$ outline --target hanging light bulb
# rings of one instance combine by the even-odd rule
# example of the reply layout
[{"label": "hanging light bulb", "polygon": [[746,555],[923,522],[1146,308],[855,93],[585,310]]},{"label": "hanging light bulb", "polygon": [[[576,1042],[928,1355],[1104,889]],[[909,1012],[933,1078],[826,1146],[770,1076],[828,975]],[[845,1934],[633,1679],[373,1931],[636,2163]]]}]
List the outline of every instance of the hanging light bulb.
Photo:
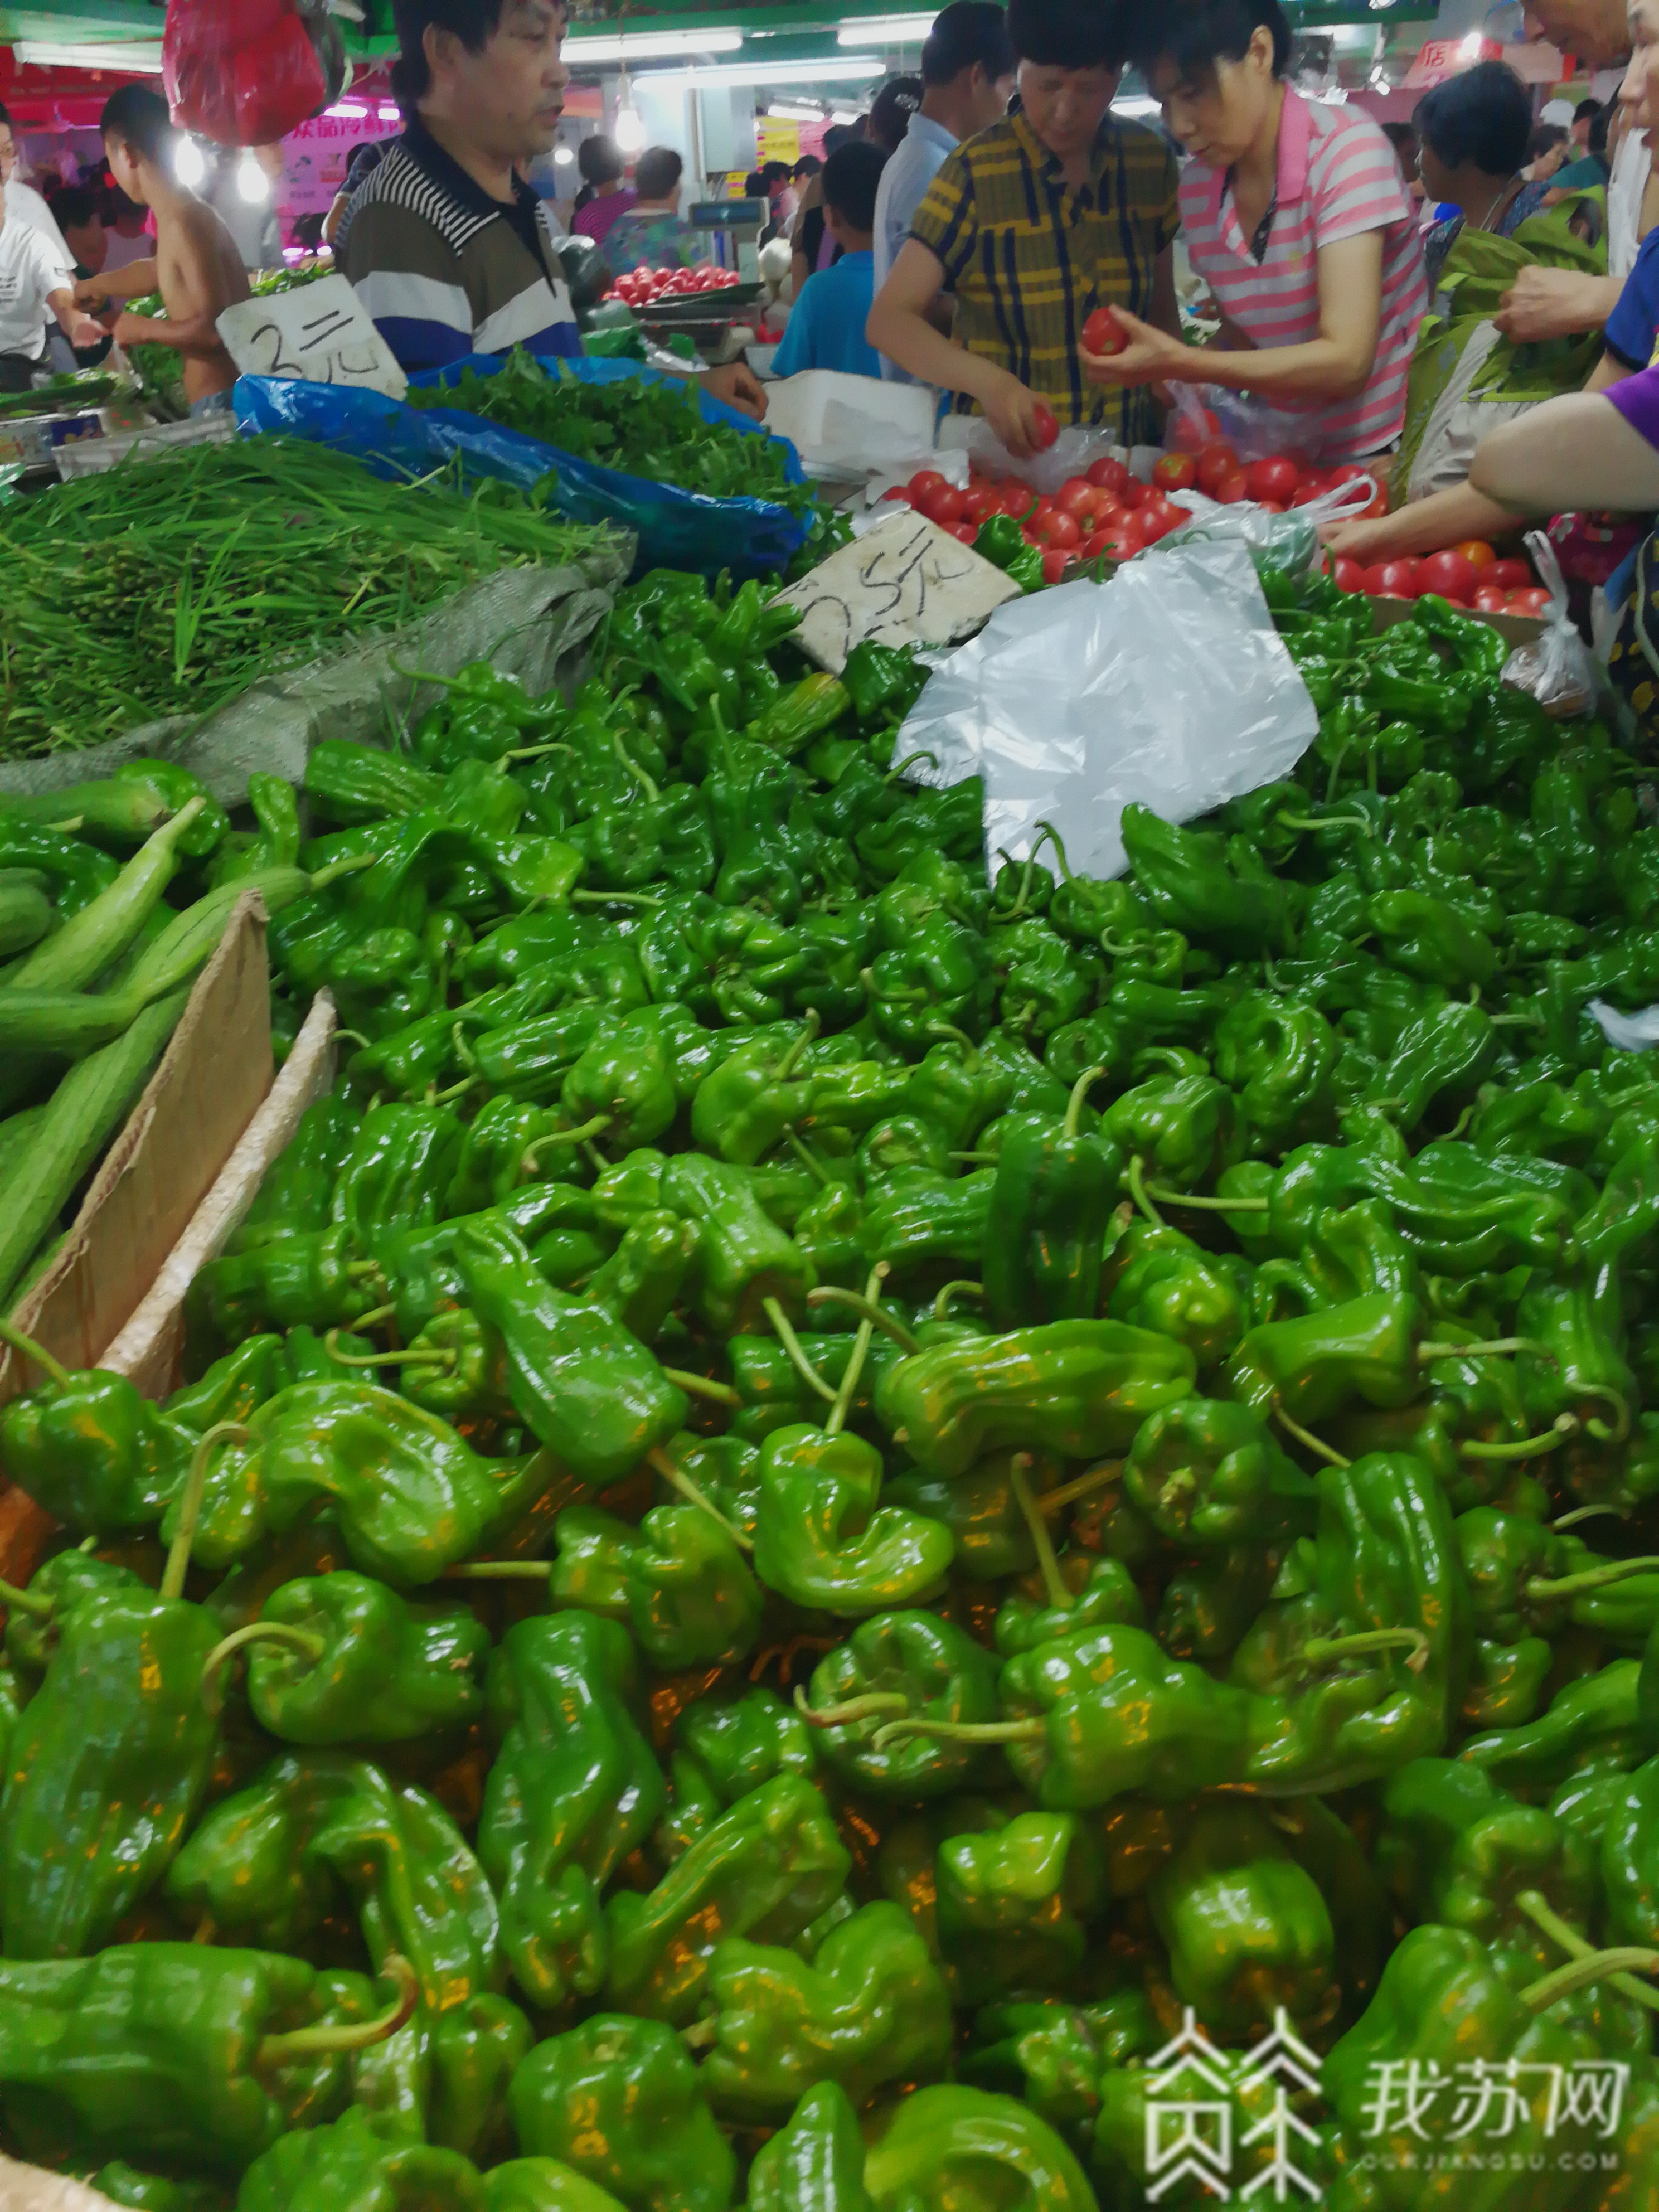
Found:
[{"label": "hanging light bulb", "polygon": [[568,145],[561,143],[555,148],[553,157],[556,165],[565,166],[571,164],[575,161],[575,155]]},{"label": "hanging light bulb", "polygon": [[266,203],[270,196],[270,183],[252,148],[245,149],[237,171],[237,185],[240,196],[243,201],[255,204]]},{"label": "hanging light bulb", "polygon": [[175,151],[173,165],[178,182],[191,190],[201,184],[205,176],[205,162],[200,149],[193,137],[185,134],[181,136]]},{"label": "hanging light bulb", "polygon": [[613,133],[617,148],[625,155],[635,155],[643,149],[646,139],[645,125],[635,105],[631,83],[625,64],[621,70]]}]

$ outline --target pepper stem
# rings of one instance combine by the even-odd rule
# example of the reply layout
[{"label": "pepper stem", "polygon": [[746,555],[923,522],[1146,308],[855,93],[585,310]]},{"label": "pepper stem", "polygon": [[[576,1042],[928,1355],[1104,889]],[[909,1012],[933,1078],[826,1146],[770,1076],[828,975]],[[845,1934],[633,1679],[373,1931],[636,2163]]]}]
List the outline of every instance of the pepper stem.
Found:
[{"label": "pepper stem", "polygon": [[443,1578],[478,1581],[544,1580],[550,1577],[554,1565],[549,1561],[509,1559],[479,1561],[452,1565],[443,1571]]},{"label": "pepper stem", "polygon": [[1149,1197],[1142,1179],[1143,1158],[1137,1153],[1130,1159],[1127,1178],[1130,1195],[1138,1208],[1153,1225],[1162,1228],[1167,1225]]},{"label": "pepper stem", "polygon": [[793,1700],[795,1709],[810,1726],[821,1729],[855,1725],[867,1719],[909,1714],[909,1700],[902,1692],[871,1692],[826,1709],[812,1709],[804,1686],[796,1685]]},{"label": "pepper stem", "polygon": [[820,1184],[827,1187],[830,1180],[828,1171],[793,1127],[785,1128],[785,1139],[797,1157]]},{"label": "pepper stem", "polygon": [[70,1372],[35,1340],[24,1334],[8,1321],[0,1320],[0,1340],[39,1367],[51,1382],[59,1389],[66,1388],[71,1381]]},{"label": "pepper stem", "polygon": [[1115,1462],[1105,1463],[1066,1484],[1048,1491],[1034,1501],[1040,1514],[1046,1515],[1082,1497],[1100,1490],[1121,1479],[1123,1462]]},{"label": "pepper stem", "polygon": [[921,1716],[893,1720],[878,1730],[872,1741],[872,1747],[879,1750],[894,1741],[921,1736],[940,1741],[991,1743],[1035,1741],[1045,1735],[1048,1723],[1039,1717],[1026,1720],[972,1723],[931,1720]]},{"label": "pepper stem", "polygon": [[912,1357],[925,1349],[909,1329],[866,1297],[836,1286],[822,1286],[806,1294],[808,1305],[835,1304],[865,1317]]},{"label": "pepper stem", "polygon": [[1416,1347],[1415,1358],[1422,1365],[1441,1358],[1505,1355],[1528,1352],[1553,1361],[1547,1346],[1535,1340],[1519,1336],[1462,1343],[1421,1343]]},{"label": "pepper stem", "polygon": [[1529,2011],[1537,2014],[1564,1997],[1603,1980],[1609,1980],[1632,1972],[1659,1972],[1659,1951],[1633,1946],[1616,1947],[1590,1952],[1528,1986],[1518,1993],[1519,2002]]},{"label": "pepper stem", "polygon": [[340,1328],[335,1327],[325,1333],[323,1344],[329,1357],[338,1364],[352,1368],[370,1369],[403,1364],[455,1366],[458,1356],[453,1351],[444,1351],[435,1347],[411,1347],[362,1354],[348,1353],[339,1348]]},{"label": "pepper stem", "polygon": [[800,1033],[792,1043],[781,1060],[772,1071],[773,1080],[780,1082],[791,1079],[801,1058],[817,1035],[820,1025],[820,1016],[816,1009],[808,1007],[803,1018]]},{"label": "pepper stem", "polygon": [[1374,835],[1373,823],[1363,814],[1334,814],[1318,818],[1281,813],[1273,816],[1273,823],[1301,832],[1315,832],[1332,827],[1352,827]]},{"label": "pepper stem", "polygon": [[55,1612],[54,1600],[42,1595],[34,1594],[4,1581],[0,1581],[0,1605],[42,1620],[50,1619]]},{"label": "pepper stem", "polygon": [[1344,1467],[1352,1464],[1351,1461],[1295,1420],[1275,1398],[1273,1409],[1275,1417],[1288,1433],[1315,1454],[1330,1464]]},{"label": "pepper stem", "polygon": [[753,1539],[720,1512],[692,1479],[673,1463],[659,1446],[647,1455],[647,1464],[677,1492],[719,1523],[743,1552],[753,1553]]},{"label": "pepper stem", "polygon": [[968,1065],[970,1073],[977,1071],[981,1055],[978,1046],[969,1034],[958,1026],[940,1022],[927,1024],[926,1033],[932,1036],[957,1042],[963,1047],[969,1056]]},{"label": "pepper stem", "polygon": [[1607,1516],[1623,1521],[1629,1517],[1627,1509],[1604,1502],[1587,1504],[1573,1509],[1554,1519],[1550,1525],[1553,1532],[1560,1533],[1588,1519]]},{"label": "pepper stem", "polygon": [[1581,1426],[1576,1416],[1567,1413],[1559,1417],[1549,1432],[1506,1443],[1490,1443],[1476,1438],[1459,1443],[1459,1455],[1474,1459],[1492,1461],[1521,1460],[1557,1449]]},{"label": "pepper stem", "polygon": [[689,1395],[735,1408],[741,1407],[743,1401],[740,1394],[730,1385],[721,1383],[711,1378],[675,1368],[665,1367],[662,1370],[665,1378]]},{"label": "pepper stem", "polygon": [[158,1595],[165,1600],[175,1600],[182,1596],[204,1499],[210,1460],[218,1443],[230,1440],[250,1441],[252,1432],[239,1422],[221,1422],[208,1428],[198,1441],[181,1492],[179,1523],[166,1561]]},{"label": "pepper stem", "polygon": [[1312,1665],[1322,1666],[1334,1659],[1401,1650],[1409,1652],[1406,1663],[1413,1672],[1421,1673],[1427,1662],[1431,1649],[1428,1637],[1422,1630],[1401,1627],[1361,1632],[1340,1637],[1310,1638],[1303,1646],[1303,1655]]},{"label": "pepper stem", "polygon": [[1612,1442],[1622,1441],[1629,1435],[1632,1425],[1632,1413],[1629,1401],[1622,1393],[1604,1386],[1589,1386],[1582,1391],[1581,1395],[1589,1398],[1599,1398],[1608,1401],[1614,1412],[1614,1423],[1611,1428],[1598,1418],[1586,1418],[1583,1424],[1586,1432],[1599,1441]]},{"label": "pepper stem", "polygon": [[536,1159],[543,1151],[580,1144],[604,1133],[611,1125],[611,1116],[599,1114],[576,1128],[547,1133],[532,1142],[521,1156],[520,1164],[520,1172],[527,1176],[532,1172]]},{"label": "pepper stem", "polygon": [[665,902],[662,897],[648,894],[576,890],[568,894],[569,902],[598,905],[615,905],[659,908]]},{"label": "pepper stem", "polygon": [[211,1650],[204,1665],[204,1681],[209,1680],[219,1667],[241,1648],[261,1641],[290,1645],[315,1663],[322,1659],[328,1647],[323,1637],[296,1626],[278,1623],[253,1622],[229,1634]]},{"label": "pepper stem", "polygon": [[1022,1451],[1014,1455],[1010,1466],[1010,1487],[1030,1533],[1039,1571],[1051,1608],[1067,1612],[1074,1605],[1074,1597],[1064,1579],[1046,1519],[1035,1501],[1026,1475],[1034,1463],[1031,1454]]},{"label": "pepper stem", "polygon": [[946,1320],[951,1298],[957,1294],[974,1297],[982,1301],[985,1294],[982,1283],[963,1279],[947,1282],[936,1295],[933,1310],[935,1321]]},{"label": "pepper stem", "polygon": [[1566,1577],[1556,1578],[1531,1577],[1525,1585],[1527,1596],[1537,1600],[1568,1598],[1599,1589],[1659,1569],[1659,1557],[1646,1555],[1614,1561]]},{"label": "pepper stem", "polygon": [[[1050,823],[1041,818],[1034,826],[1046,834],[1047,840],[1054,851],[1062,876],[1068,881],[1075,880],[1074,872],[1069,864],[1060,836]],[[1040,848],[1040,842],[1031,848],[1033,856]]]},{"label": "pepper stem", "polygon": [[763,1310],[770,1322],[793,1366],[811,1390],[832,1406],[835,1401],[836,1393],[812,1364],[801,1345],[790,1321],[775,1297],[769,1297],[763,1301]]},{"label": "pepper stem", "polygon": [[681,2039],[689,2049],[695,2051],[706,2048],[713,2045],[718,2039],[719,2027],[717,2016],[711,2016],[694,2022],[679,2031]]},{"label": "pepper stem", "polygon": [[1081,1111],[1088,1091],[1094,1083],[1105,1076],[1108,1072],[1103,1066],[1097,1066],[1086,1070],[1078,1079],[1072,1088],[1060,1133],[1063,1139],[1070,1139],[1077,1136]]},{"label": "pepper stem", "polygon": [[[1515,1898],[1516,1906],[1576,1960],[1595,1956],[1595,1947],[1578,1930],[1553,1911],[1542,1893],[1535,1889],[1519,1892]],[[1659,1991],[1628,1975],[1613,1976],[1613,1985],[1624,1995],[1649,2009],[1659,2011]]]},{"label": "pepper stem", "polygon": [[872,1313],[861,1320],[845,1370],[825,1423],[825,1435],[837,1435],[842,1431],[854,1400],[855,1394],[872,1343],[875,1324],[873,1316],[878,1312],[882,1290],[890,1269],[887,1262],[878,1262],[867,1279],[866,1294]]},{"label": "pepper stem", "polygon": [[393,2006],[376,2020],[355,2025],[319,2026],[264,2036],[259,2043],[255,2063],[261,2069],[276,2068],[315,2057],[353,2053],[384,2041],[399,2031],[413,2015],[420,1995],[413,1968],[399,1954],[391,1954],[382,1963],[381,1978],[394,1982],[399,1993]]},{"label": "pepper stem", "polygon": [[1146,1186],[1149,1196],[1164,1203],[1202,1210],[1247,1213],[1266,1213],[1270,1201],[1265,1197],[1231,1197],[1206,1196],[1184,1192],[1153,1182]]},{"label": "pepper stem", "polygon": [[884,780],[889,784],[899,779],[911,765],[917,762],[925,760],[937,770],[939,764],[937,756],[930,750],[919,749],[890,769]]}]

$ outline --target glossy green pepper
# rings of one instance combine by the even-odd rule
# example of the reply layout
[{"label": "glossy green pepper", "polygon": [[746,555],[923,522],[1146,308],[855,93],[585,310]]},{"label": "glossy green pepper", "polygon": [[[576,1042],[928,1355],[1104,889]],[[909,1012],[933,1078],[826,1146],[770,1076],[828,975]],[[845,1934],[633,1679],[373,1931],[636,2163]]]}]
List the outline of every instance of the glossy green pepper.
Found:
[{"label": "glossy green pepper", "polygon": [[772,1431],[762,1444],[760,1504],[754,1566],[761,1582],[794,1605],[854,1617],[884,1613],[917,1600],[935,1586],[950,1564],[955,1547],[944,1525],[896,1506],[878,1504],[884,1469],[880,1452],[860,1437],[797,1425]]},{"label": "glossy green pepper", "polygon": [[514,2075],[510,2098],[513,2124],[520,2148],[529,2157],[557,2160],[635,2212],[726,2212],[738,2175],[736,2160],[701,2093],[696,2069],[680,2038],[656,2020],[599,2013],[573,2029],[538,2044]]},{"label": "glossy green pepper", "polygon": [[1065,1119],[1056,1131],[1033,1117],[1019,1121],[999,1152],[986,1229],[982,1271],[989,1318],[995,1328],[1092,1317],[1098,1312],[1101,1270],[1105,1237],[1122,1170],[1122,1156],[1113,1142],[1079,1129],[1085,1097],[1097,1071],[1091,1070],[1075,1082]]},{"label": "glossy green pepper", "polygon": [[669,1672],[702,1663],[732,1664],[752,1651],[763,1609],[762,1595],[732,1534],[714,1514],[694,1505],[676,1504],[652,1509],[635,1529],[593,1507],[575,1506],[561,1514],[555,1527],[558,1553],[549,1589],[554,1607],[582,1607],[629,1623],[646,1661]]},{"label": "glossy green pepper", "polygon": [[1320,1889],[1267,1817],[1251,1805],[1211,1803],[1185,1819],[1175,1857],[1153,1881],[1148,1893],[1152,1918],[1169,1951],[1171,1980],[1176,1995],[1218,2033],[1246,2033],[1273,2026],[1279,2011],[1304,2026],[1324,2014],[1338,1972],[1334,1930]]},{"label": "glossy green pepper", "polygon": [[1038,1989],[1067,1984],[1081,1966],[1087,1944],[1086,1925],[1105,1905],[1105,1865],[1097,1838],[1075,1814],[1022,1812],[1003,1826],[981,1833],[951,1838],[940,1845],[937,1863],[937,1927],[940,1948],[957,2002],[975,2004],[1016,1989]]},{"label": "glossy green pepper", "polygon": [[488,1632],[465,1608],[411,1606],[387,1586],[360,1574],[342,1572],[285,1583],[270,1595],[258,1626],[291,1632],[266,1637],[249,1629],[248,1699],[261,1723],[283,1741],[309,1745],[394,1741],[469,1723],[483,1711],[478,1676],[489,1645]]},{"label": "glossy green pepper", "polygon": [[987,1722],[996,1717],[996,1667],[991,1657],[959,1628],[930,1613],[902,1611],[876,1614],[822,1659],[814,1670],[802,1717],[812,1723],[826,1762],[852,1786],[905,1802],[921,1802],[970,1785],[983,1759],[973,1744],[915,1737],[885,1747],[878,1741],[882,1723],[898,1715],[919,1715],[954,1723]]},{"label": "glossy green pepper", "polygon": [[1161,1536],[1183,1548],[1245,1542],[1280,1543],[1312,1532],[1319,1506],[1316,1485],[1285,1456],[1261,1420],[1243,1405],[1189,1397],[1152,1414],[1137,1433],[1124,1464],[1124,1495],[1150,1518]]},{"label": "glossy green pepper", "polygon": [[42,1370],[46,1380],[0,1411],[0,1466],[15,1485],[73,1533],[114,1535],[155,1526],[185,1474],[196,1433],[147,1400],[127,1377],[95,1368],[72,1374],[41,1346],[6,1322],[0,1321],[0,1340]]}]

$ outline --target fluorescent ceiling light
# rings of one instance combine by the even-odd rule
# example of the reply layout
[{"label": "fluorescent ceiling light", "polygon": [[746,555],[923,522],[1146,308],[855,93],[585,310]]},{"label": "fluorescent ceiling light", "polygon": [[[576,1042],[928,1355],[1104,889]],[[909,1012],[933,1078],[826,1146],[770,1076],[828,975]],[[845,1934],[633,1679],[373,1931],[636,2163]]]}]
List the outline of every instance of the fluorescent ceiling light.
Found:
[{"label": "fluorescent ceiling light", "polygon": [[389,103],[381,103],[378,108],[379,119],[384,122],[396,122],[402,120],[402,112],[397,105]]},{"label": "fluorescent ceiling light", "polygon": [[187,134],[181,134],[175,148],[173,158],[174,173],[179,183],[188,189],[193,189],[204,181],[206,173],[205,161],[200,148],[194,138]]},{"label": "fluorescent ceiling light", "polygon": [[252,149],[249,148],[244,151],[238,167],[236,179],[239,194],[243,201],[255,205],[268,202],[271,192],[270,184]]},{"label": "fluorescent ceiling light", "polygon": [[784,101],[769,105],[766,112],[769,119],[819,124],[827,119],[823,109],[818,106]]},{"label": "fluorescent ceiling light", "polygon": [[16,42],[13,49],[18,62],[47,67],[75,67],[97,71],[115,71],[160,76],[162,65],[161,40],[141,40],[82,45],[61,41],[22,40]]},{"label": "fluorescent ceiling light", "polygon": [[1481,32],[1473,30],[1464,37],[1459,48],[1459,58],[1467,63],[1473,63],[1479,60],[1482,51],[1483,40]]},{"label": "fluorescent ceiling light", "polygon": [[358,119],[366,118],[369,112],[368,106],[361,102],[350,100],[340,100],[326,109],[324,113],[331,119],[339,118]]},{"label": "fluorescent ceiling light", "polygon": [[926,39],[936,17],[933,13],[894,15],[843,20],[837,29],[837,43],[842,47],[860,46],[872,40],[885,44],[919,42]]},{"label": "fluorescent ceiling light", "polygon": [[1128,96],[1114,100],[1111,104],[1112,112],[1133,118],[1157,115],[1161,112],[1161,102],[1150,97]]},{"label": "fluorescent ceiling light", "polygon": [[879,56],[863,55],[839,60],[763,61],[692,67],[678,71],[655,71],[640,76],[640,81],[663,83],[676,81],[693,88],[718,85],[743,85],[811,82],[873,78],[884,73]]},{"label": "fluorescent ceiling light", "polygon": [[743,46],[742,33],[735,27],[725,27],[703,30],[566,37],[562,47],[562,58],[568,66],[578,67],[596,64],[735,52]]},{"label": "fluorescent ceiling light", "polygon": [[833,110],[830,119],[833,125],[846,127],[860,123],[863,119],[860,111],[838,106]]}]

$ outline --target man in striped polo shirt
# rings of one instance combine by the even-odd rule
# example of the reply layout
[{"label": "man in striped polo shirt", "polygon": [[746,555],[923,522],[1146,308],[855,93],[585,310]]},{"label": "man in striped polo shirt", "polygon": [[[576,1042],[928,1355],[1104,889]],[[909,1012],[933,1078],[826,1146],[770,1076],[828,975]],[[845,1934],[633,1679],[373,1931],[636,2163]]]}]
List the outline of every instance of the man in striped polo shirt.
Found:
[{"label": "man in striped polo shirt", "polygon": [[1091,380],[1110,386],[1203,382],[1243,391],[1301,419],[1294,448],[1322,465],[1359,460],[1391,447],[1403,426],[1410,356],[1428,302],[1419,234],[1392,149],[1376,123],[1356,109],[1311,103],[1285,82],[1291,33],[1279,0],[1188,0],[1177,11],[1143,3],[1133,52],[1163,105],[1170,127],[1192,155],[1180,183],[1182,233],[1192,265],[1219,305],[1224,322],[1217,345],[1199,350],[1127,316],[1129,344],[1114,357],[1084,357]]},{"label": "man in striped polo shirt", "polygon": [[[569,75],[560,57],[567,19],[562,0],[394,0],[393,15],[400,51],[391,79],[406,119],[404,131],[351,201],[336,240],[336,258],[405,370],[434,369],[472,354],[501,354],[520,345],[539,356],[579,356],[583,348],[543,203],[518,171],[553,146]],[[706,374],[704,388],[757,418],[765,412],[764,392],[741,363]]]}]

